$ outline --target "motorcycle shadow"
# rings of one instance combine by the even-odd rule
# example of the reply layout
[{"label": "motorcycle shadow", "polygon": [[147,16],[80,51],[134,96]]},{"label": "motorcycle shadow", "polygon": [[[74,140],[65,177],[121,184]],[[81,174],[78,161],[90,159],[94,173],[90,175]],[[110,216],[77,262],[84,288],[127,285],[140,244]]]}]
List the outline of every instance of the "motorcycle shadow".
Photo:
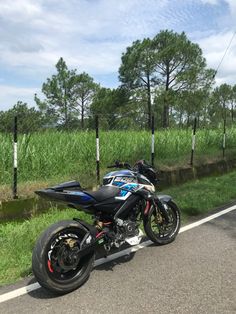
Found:
[{"label": "motorcycle shadow", "polygon": [[[113,271],[113,268],[118,265],[120,265],[124,263],[126,263],[132,260],[136,252],[128,253],[130,254],[123,255],[112,260],[109,260],[109,256],[113,254],[117,253],[117,251],[114,251],[109,254],[107,258],[108,260],[107,262],[105,257],[103,264],[99,265],[96,266],[96,263],[94,268],[95,270],[104,271]],[[122,252],[121,250],[120,252]]]},{"label": "motorcycle shadow", "polygon": [[[121,252],[125,249],[131,247],[127,245],[128,246],[123,246],[122,249],[112,249],[107,256],[107,262],[105,257],[103,263],[99,265],[96,266],[96,261],[105,256],[100,255],[96,256],[95,266],[94,267],[93,271],[113,271],[113,268],[118,265],[131,261],[135,255],[136,252],[132,252],[125,255],[120,256],[112,260],[109,260],[109,256],[113,255],[113,254]],[[28,295],[36,299],[52,299],[59,298],[63,297],[63,295],[59,295],[48,290],[42,287],[38,289],[33,291],[28,292]],[[28,285],[35,283],[35,278],[33,278],[29,281]],[[82,286],[85,284],[86,286],[86,281]]]}]

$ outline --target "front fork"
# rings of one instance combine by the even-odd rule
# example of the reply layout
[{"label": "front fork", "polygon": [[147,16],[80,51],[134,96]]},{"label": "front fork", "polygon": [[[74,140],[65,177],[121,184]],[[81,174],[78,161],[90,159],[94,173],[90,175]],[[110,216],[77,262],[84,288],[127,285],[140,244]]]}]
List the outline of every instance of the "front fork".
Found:
[{"label": "front fork", "polygon": [[168,208],[166,204],[161,202],[157,197],[156,197],[146,201],[146,206],[144,210],[144,216],[148,215],[149,211],[151,207],[151,206],[155,206],[157,211],[159,209],[161,213],[162,216],[167,224],[171,221],[170,220],[168,214]]}]

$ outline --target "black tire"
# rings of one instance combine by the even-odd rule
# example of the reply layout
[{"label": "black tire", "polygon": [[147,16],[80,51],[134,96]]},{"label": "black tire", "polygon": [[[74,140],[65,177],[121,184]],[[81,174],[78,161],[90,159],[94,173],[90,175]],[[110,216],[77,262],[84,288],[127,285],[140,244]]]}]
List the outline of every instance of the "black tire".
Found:
[{"label": "black tire", "polygon": [[[90,253],[79,260],[69,259],[75,262],[76,267],[70,269],[67,265],[62,268],[59,264],[61,260],[56,261],[56,259],[53,255],[57,256],[58,252],[62,252],[64,258],[65,252],[70,250],[66,241],[74,241],[72,246],[76,246],[83,239],[85,232],[81,230],[76,222],[71,220],[67,220],[65,221],[61,221],[51,226],[41,234],[34,248],[32,256],[32,267],[33,273],[40,285],[58,294],[64,294],[73,291],[82,285],[88,278],[93,267],[94,261],[94,252]],[[53,263],[55,264],[51,264],[51,259],[54,258]],[[52,265],[56,265],[54,270]],[[66,265],[64,261],[63,265]]]},{"label": "black tire", "polygon": [[[180,211],[177,206],[172,200],[165,204],[168,206],[167,212],[170,220],[170,224],[166,224],[165,221],[164,217],[161,215],[160,211],[157,212],[155,207],[152,205],[149,211],[147,218],[144,219],[144,229],[148,238],[156,244],[159,245],[163,245],[173,242],[176,237],[179,231],[180,227]],[[159,223],[158,220],[162,220]],[[153,229],[156,228],[156,230]],[[156,216],[159,215],[158,217]]]}]

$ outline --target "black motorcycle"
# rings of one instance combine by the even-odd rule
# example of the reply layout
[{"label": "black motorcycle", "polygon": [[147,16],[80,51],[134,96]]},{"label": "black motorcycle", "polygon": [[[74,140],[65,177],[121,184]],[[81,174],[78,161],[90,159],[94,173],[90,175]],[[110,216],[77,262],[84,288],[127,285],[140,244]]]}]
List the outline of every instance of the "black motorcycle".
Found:
[{"label": "black motorcycle", "polygon": [[180,227],[180,211],[169,195],[155,195],[155,185],[157,181],[157,175],[155,170],[143,160],[137,162],[133,168],[128,164],[117,162],[108,168],[124,168],[126,169],[108,173],[103,179],[103,185],[96,191],[84,191],[79,182],[73,181],[64,183],[47,189],[36,191],[36,194],[54,201],[63,202],[69,206],[92,215],[94,219],[93,225],[77,218],[70,220],[61,221],[49,227],[39,238],[33,251],[32,262],[33,272],[40,285],[52,291],[62,294],[75,290],[87,280],[93,267],[95,255],[99,253],[106,257],[111,248],[119,248],[122,244],[137,245],[142,239],[142,226],[148,238],[156,244],[161,245],[172,242],[177,235]]}]

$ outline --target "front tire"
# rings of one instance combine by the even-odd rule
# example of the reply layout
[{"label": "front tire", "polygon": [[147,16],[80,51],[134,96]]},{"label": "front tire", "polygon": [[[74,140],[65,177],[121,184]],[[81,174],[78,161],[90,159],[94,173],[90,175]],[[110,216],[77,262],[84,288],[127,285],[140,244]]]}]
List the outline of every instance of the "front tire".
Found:
[{"label": "front tire", "polygon": [[64,294],[73,291],[82,285],[88,278],[93,267],[94,259],[94,251],[80,259],[76,254],[78,252],[80,243],[84,236],[84,231],[80,229],[77,223],[71,220],[62,221],[51,226],[44,232],[42,233],[37,242],[33,251],[32,258],[32,269],[35,276],[40,285],[47,289],[59,294]]},{"label": "front tire", "polygon": [[146,233],[150,240],[159,245],[163,245],[173,242],[176,237],[179,231],[180,227],[180,212],[178,206],[172,201],[168,201],[170,202],[165,203],[166,208],[169,219],[169,223],[166,223],[165,219],[161,213],[159,209],[152,205],[149,211],[148,215],[144,220],[144,228]]}]

